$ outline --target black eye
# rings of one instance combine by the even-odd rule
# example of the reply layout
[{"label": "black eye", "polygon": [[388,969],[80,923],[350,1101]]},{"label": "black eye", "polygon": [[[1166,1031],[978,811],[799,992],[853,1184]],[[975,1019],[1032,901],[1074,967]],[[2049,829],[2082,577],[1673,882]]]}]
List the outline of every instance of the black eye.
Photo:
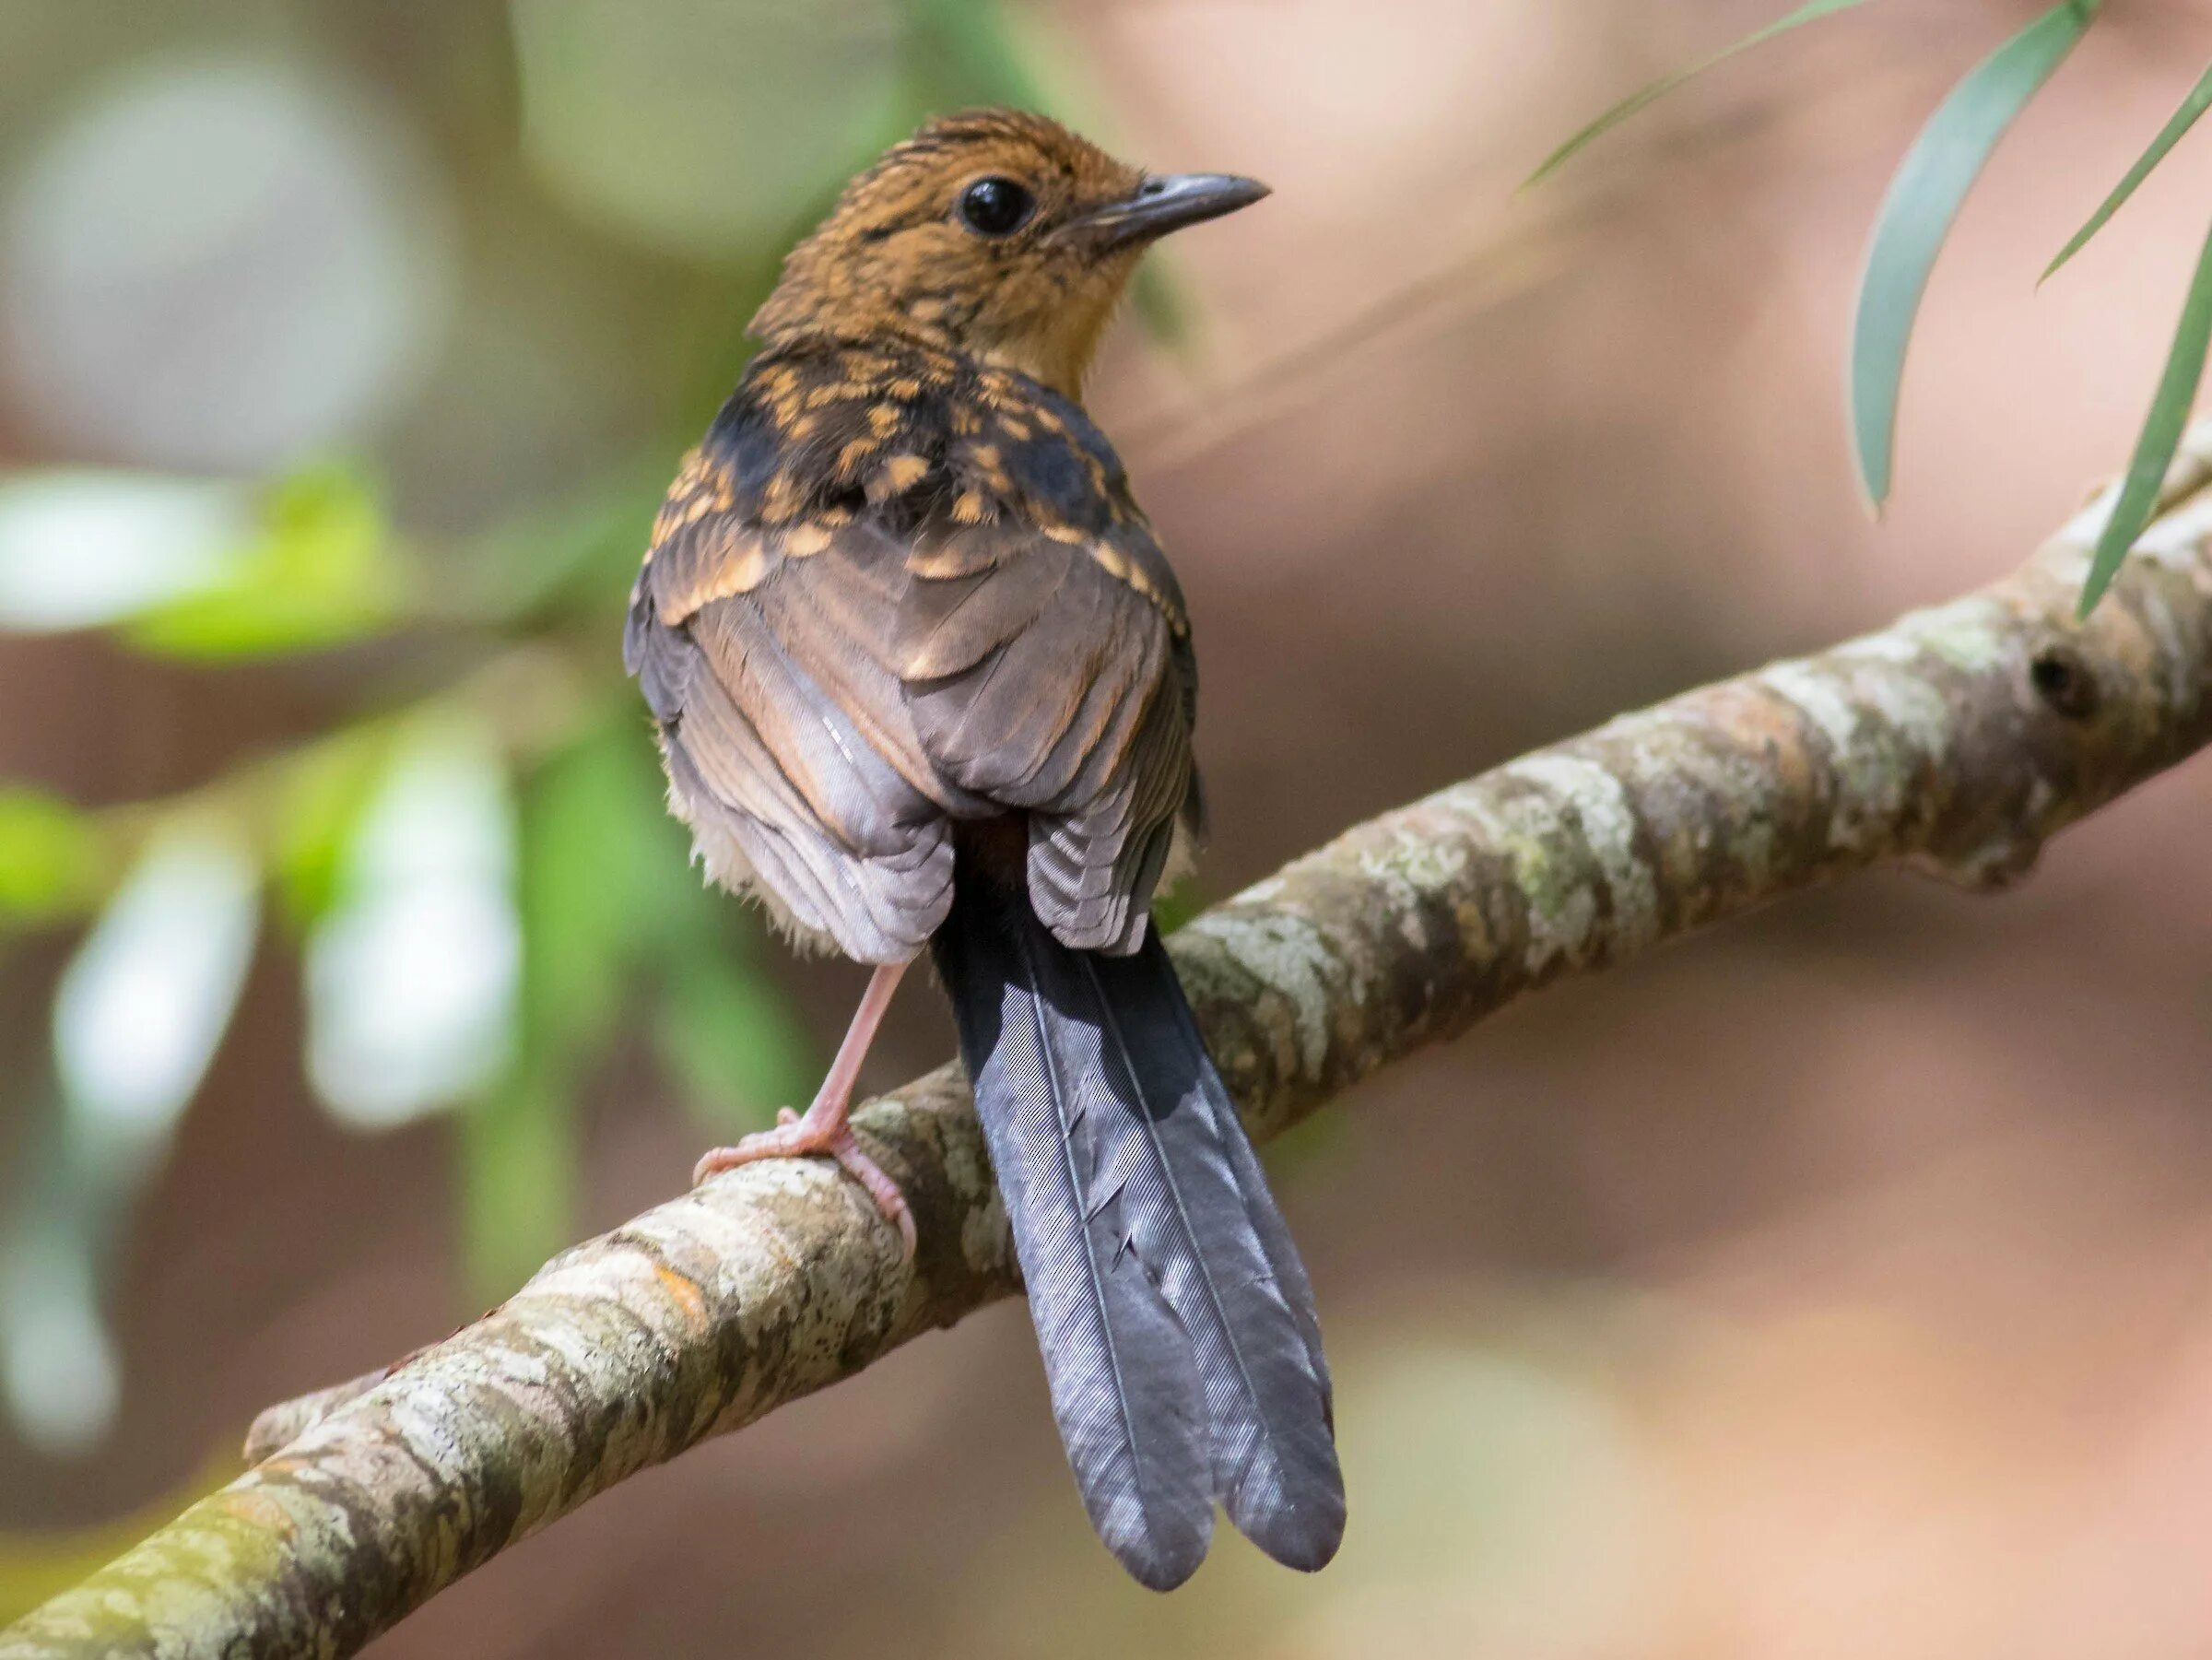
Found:
[{"label": "black eye", "polygon": [[1016,181],[1002,177],[987,177],[969,185],[959,198],[959,208],[961,218],[970,228],[982,234],[994,237],[1007,235],[1026,220],[1034,204],[1030,191]]}]

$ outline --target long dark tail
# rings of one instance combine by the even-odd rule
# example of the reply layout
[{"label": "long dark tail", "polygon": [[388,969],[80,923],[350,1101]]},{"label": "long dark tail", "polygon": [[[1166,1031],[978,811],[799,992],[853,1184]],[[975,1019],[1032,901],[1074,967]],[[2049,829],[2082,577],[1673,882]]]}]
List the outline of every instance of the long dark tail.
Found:
[{"label": "long dark tail", "polygon": [[1311,1572],[1333,1558],[1345,1525],[1345,1497],[1332,1434],[1331,1390],[1308,1279],[1158,936],[1129,958],[1067,948],[1035,918],[1026,893],[964,872],[950,916],[935,937],[935,962],[956,1006],[962,1051],[1013,1230],[1063,1440],[1095,1528],[1132,1575],[1157,1590],[1182,1583],[1206,1555],[1217,1499],[1240,1530],[1277,1561]]}]

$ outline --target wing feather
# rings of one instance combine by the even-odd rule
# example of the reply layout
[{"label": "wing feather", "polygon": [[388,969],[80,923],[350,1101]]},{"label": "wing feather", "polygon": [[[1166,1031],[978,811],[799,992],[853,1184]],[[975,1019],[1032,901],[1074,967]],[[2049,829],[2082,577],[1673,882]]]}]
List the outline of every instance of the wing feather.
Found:
[{"label": "wing feather", "polygon": [[[767,889],[802,927],[865,961],[910,957],[943,920],[951,892],[950,821],[1019,812],[1030,821],[1029,890],[1039,915],[1067,946],[1122,952],[1137,948],[1179,812],[1188,818],[1197,790],[1189,748],[1194,684],[1175,583],[1104,441],[1071,403],[993,371],[985,427],[961,435],[950,389],[886,402],[877,365],[846,357],[759,366],[682,468],[661,512],[633,600],[624,653],[658,720],[677,802],[707,847],[718,837],[743,855],[722,863]],[[1005,424],[1027,397],[1036,417],[1018,435]]]}]

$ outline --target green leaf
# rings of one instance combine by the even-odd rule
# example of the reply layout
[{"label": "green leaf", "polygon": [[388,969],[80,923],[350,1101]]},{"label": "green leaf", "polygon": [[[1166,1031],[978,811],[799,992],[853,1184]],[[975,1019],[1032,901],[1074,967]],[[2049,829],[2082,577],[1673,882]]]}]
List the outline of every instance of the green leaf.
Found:
[{"label": "green leaf", "polygon": [[1891,491],[1896,418],[1906,349],[1934,262],[1965,197],[2004,133],[2086,30],[2101,0],[2064,0],[2000,47],[1962,79],[1931,116],[1892,179],[1879,211],[1860,288],[1850,355],[1850,405],[1855,459],[1868,502],[1878,511]]},{"label": "green leaf", "polygon": [[578,1160],[574,1103],[568,1089],[543,1067],[524,1065],[468,1106],[462,1118],[461,1148],[464,1259],[472,1298],[486,1304],[502,1299],[569,1239],[577,1180]]},{"label": "green leaf", "polygon": [[1523,183],[1524,190],[1540,182],[1597,138],[1696,77],[1753,47],[1803,25],[1863,4],[1865,0],[1810,0],[1793,11],[1683,69],[1660,77],[1611,107],[1549,154]]},{"label": "green leaf", "polygon": [[2212,338],[2212,233],[2208,235],[2200,254],[2161,378],[2111,513],[2099,538],[2079,606],[2079,615],[2086,618],[2112,582],[2124,557],[2155,513],[2160,488],[2178,448],[2199,386]]},{"label": "green leaf", "polygon": [[[605,735],[592,734],[548,760],[533,778],[524,798],[521,901],[524,924],[525,1022],[532,1045],[598,1046],[621,1009],[629,957],[639,942],[633,929],[650,920],[638,912],[639,857],[681,860],[680,845],[641,847],[638,817],[659,806],[642,767],[631,771]],[[645,739],[633,728],[628,735],[641,751]]]},{"label": "green leaf", "polygon": [[2039,281],[2047,279],[2077,253],[2118,210],[2212,103],[2212,66],[2208,66],[2184,100],[2124,177],[2045,269]]},{"label": "green leaf", "polygon": [[759,966],[732,958],[726,947],[720,950],[702,949],[681,960],[667,975],[652,1030],[656,1054],[679,1084],[683,1101],[694,1120],[713,1136],[724,1136],[768,1124],[777,1105],[805,1106],[820,1075],[787,1006]]},{"label": "green leaf", "polygon": [[275,806],[275,877],[287,920],[299,931],[310,931],[338,899],[345,856],[391,761],[391,731],[382,724],[371,724],[320,741],[295,757],[280,777]]},{"label": "green leaf", "polygon": [[524,795],[523,882],[525,948],[526,1043],[538,1061],[571,1077],[608,1040],[641,977],[658,983],[653,1034],[661,1057],[684,1089],[687,1101],[715,1133],[764,1121],[766,1109],[809,1087],[805,1054],[788,1014],[765,976],[750,963],[735,901],[704,887],[690,864],[686,834],[664,811],[665,787],[653,763],[651,745],[624,701],[618,715],[596,723],[539,770]]},{"label": "green leaf", "polygon": [[194,659],[229,659],[325,649],[390,628],[399,618],[403,583],[392,559],[390,529],[376,496],[359,477],[336,467],[307,469],[265,488],[256,504],[255,531],[243,555],[218,582],[145,612],[124,630],[126,642],[148,653]]},{"label": "green leaf", "polygon": [[718,931],[708,896],[691,867],[685,832],[665,811],[665,787],[653,761],[651,743],[624,694],[616,707],[539,768],[524,795],[522,903],[524,921],[526,1018],[534,1038],[574,1041],[604,1034],[619,1013],[635,971],[663,963]]},{"label": "green leaf", "polygon": [[100,862],[98,830],[88,817],[69,802],[49,793],[25,787],[0,787],[0,924],[45,922],[81,909],[96,890]]}]

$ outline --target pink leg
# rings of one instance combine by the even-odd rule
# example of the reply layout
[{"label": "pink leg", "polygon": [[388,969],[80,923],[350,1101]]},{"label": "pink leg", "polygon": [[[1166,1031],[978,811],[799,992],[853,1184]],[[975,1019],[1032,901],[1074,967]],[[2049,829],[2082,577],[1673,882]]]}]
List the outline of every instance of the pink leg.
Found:
[{"label": "pink leg", "polygon": [[900,1188],[859,1146],[846,1122],[862,1065],[907,963],[877,966],[824,1081],[803,1117],[785,1108],[779,1112],[777,1128],[747,1136],[735,1146],[712,1149],[700,1160],[694,1173],[695,1184],[723,1171],[759,1160],[828,1154],[867,1190],[881,1212],[900,1231],[905,1257],[911,1262],[916,1248],[915,1225]]}]

